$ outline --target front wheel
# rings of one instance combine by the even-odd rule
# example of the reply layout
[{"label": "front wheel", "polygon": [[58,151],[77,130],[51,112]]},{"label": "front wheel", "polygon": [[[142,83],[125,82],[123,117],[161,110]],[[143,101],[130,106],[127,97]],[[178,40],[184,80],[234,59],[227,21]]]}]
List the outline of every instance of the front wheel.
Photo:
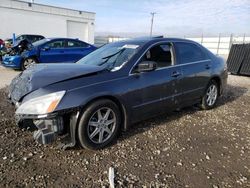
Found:
[{"label": "front wheel", "polygon": [[94,102],[88,106],[81,116],[78,126],[78,136],[81,146],[87,149],[94,150],[103,148],[112,142],[117,136],[120,129],[121,119],[121,113],[118,107],[115,103],[110,100],[106,99],[102,99]]},{"label": "front wheel", "polygon": [[208,85],[204,95],[202,98],[201,108],[206,110],[209,109],[213,108],[215,106],[218,99],[219,93],[219,88],[217,82],[213,80],[211,80]]},{"label": "front wheel", "polygon": [[24,59],[21,66],[21,70],[25,70],[31,66],[38,63],[38,60],[37,62],[36,58],[31,57],[29,58]]}]

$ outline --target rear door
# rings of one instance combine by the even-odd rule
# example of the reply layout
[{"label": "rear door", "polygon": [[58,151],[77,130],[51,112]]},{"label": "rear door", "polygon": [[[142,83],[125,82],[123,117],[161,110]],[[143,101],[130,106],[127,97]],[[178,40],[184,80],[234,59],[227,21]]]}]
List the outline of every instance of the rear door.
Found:
[{"label": "rear door", "polygon": [[63,39],[56,39],[51,41],[50,41],[43,46],[40,50],[40,62],[43,63],[66,63],[67,61],[67,55],[65,52],[65,45],[66,41]]},{"label": "rear door", "polygon": [[90,45],[81,41],[75,40],[67,40],[66,44],[65,53],[67,56],[67,61],[70,63],[74,63],[83,57],[88,54],[92,51],[90,47],[91,47]]},{"label": "rear door", "polygon": [[178,89],[181,93],[177,98],[181,106],[185,106],[193,103],[196,101],[198,102],[201,98],[210,78],[211,72],[211,61],[206,53],[202,49],[199,45],[193,43],[183,42],[177,42],[174,44],[177,57],[177,64],[181,69],[182,75],[183,75],[179,81]]}]

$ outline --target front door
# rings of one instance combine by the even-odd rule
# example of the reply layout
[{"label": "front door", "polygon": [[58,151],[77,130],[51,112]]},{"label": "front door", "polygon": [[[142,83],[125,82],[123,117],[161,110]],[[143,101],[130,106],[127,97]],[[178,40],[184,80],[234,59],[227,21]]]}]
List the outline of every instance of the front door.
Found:
[{"label": "front door", "polygon": [[61,39],[57,40],[54,40],[50,41],[43,46],[40,51],[40,62],[43,63],[66,63],[67,61],[67,55],[65,52],[65,40]]},{"label": "front door", "polygon": [[156,45],[146,52],[139,62],[140,63],[144,61],[153,61],[157,63],[157,69],[153,71],[140,73],[135,73],[136,67],[132,71],[129,80],[131,84],[131,91],[127,96],[131,102],[130,106],[132,106],[132,113],[133,119],[139,120],[148,118],[157,114],[166,112],[175,108],[175,100],[174,96],[177,90],[175,90],[176,80],[178,79],[179,67],[174,67],[173,55],[171,50],[172,46],[168,43],[161,43],[163,44]]}]

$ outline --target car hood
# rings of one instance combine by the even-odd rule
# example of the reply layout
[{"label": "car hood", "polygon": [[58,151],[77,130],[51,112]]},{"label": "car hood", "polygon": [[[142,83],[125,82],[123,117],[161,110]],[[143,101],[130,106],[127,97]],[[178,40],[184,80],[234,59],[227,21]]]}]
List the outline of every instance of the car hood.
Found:
[{"label": "car hood", "polygon": [[63,64],[62,63],[58,64],[40,64],[33,66],[19,74],[18,76],[13,79],[10,85],[9,89],[11,100],[14,102],[19,102],[22,97],[33,91],[46,86],[59,82],[80,77],[85,76],[89,76],[93,74],[94,73],[101,71],[105,69],[106,68],[102,66],[98,66],[88,65],[67,63]]}]

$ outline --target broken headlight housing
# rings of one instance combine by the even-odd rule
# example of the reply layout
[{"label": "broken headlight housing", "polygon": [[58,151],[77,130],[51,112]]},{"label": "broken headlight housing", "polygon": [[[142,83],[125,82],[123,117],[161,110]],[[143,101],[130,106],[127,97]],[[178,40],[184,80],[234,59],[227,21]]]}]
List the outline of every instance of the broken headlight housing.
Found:
[{"label": "broken headlight housing", "polygon": [[49,94],[29,100],[20,105],[16,111],[16,114],[37,115],[41,115],[50,113],[54,111],[59,103],[63,97],[65,93],[65,91],[60,91],[58,92],[57,92]]}]

